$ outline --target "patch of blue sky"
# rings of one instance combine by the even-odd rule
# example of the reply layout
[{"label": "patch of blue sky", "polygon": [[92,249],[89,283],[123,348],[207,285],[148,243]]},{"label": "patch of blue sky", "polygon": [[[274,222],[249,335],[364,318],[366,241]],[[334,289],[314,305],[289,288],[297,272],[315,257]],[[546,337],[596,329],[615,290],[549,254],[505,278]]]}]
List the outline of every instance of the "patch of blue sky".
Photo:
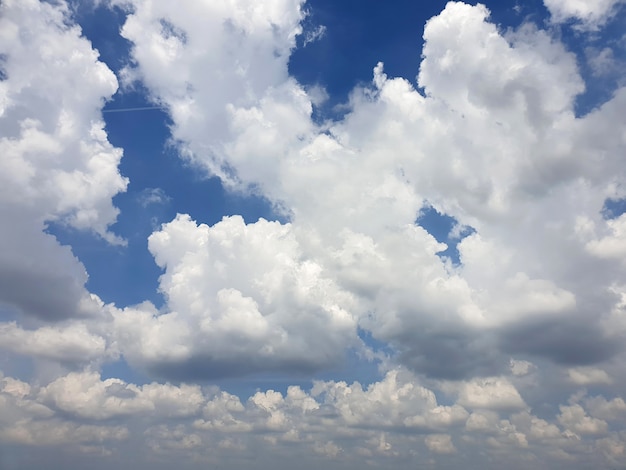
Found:
[{"label": "patch of blue sky", "polygon": [[454,265],[460,265],[460,259],[457,247],[458,243],[464,238],[475,232],[471,227],[463,227],[461,231],[457,230],[458,221],[453,217],[439,212],[431,206],[427,206],[421,210],[416,223],[426,230],[439,242],[447,244],[447,249],[437,254],[441,258],[447,258],[451,260]]},{"label": "patch of blue sky", "polygon": [[626,6],[622,4],[617,6],[616,14],[601,28],[597,31],[582,31],[577,27],[579,23],[573,20],[553,29],[552,33],[560,39],[568,50],[576,55],[579,72],[585,82],[585,91],[577,97],[575,104],[575,112],[577,116],[584,116],[612,98],[617,88],[623,85],[624,70],[626,72],[626,44],[624,33],[626,25]]},{"label": "patch of blue sky", "polygon": [[128,383],[133,383],[137,385],[142,385],[153,382],[153,379],[142,373],[140,369],[136,367],[131,367],[123,357],[116,361],[105,363],[101,366],[100,372],[102,380],[105,380],[111,378],[115,378],[123,380]]},{"label": "patch of blue sky", "polygon": [[617,218],[626,212],[626,199],[606,199],[604,205],[602,209],[602,214],[604,218],[608,220]]}]

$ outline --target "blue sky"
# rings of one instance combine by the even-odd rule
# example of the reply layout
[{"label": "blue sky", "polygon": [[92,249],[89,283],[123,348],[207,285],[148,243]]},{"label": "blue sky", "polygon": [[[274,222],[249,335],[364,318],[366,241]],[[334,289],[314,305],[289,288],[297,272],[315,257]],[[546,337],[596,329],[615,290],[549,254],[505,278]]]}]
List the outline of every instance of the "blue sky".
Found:
[{"label": "blue sky", "polygon": [[626,376],[623,369],[626,322],[625,108],[626,12],[622,0],[543,0],[501,2],[270,0],[156,2],[152,0],[61,1],[9,0],[0,4],[0,213],[6,222],[0,232],[0,468],[82,468],[86,462],[144,468],[287,468],[295,463],[303,467],[510,468],[615,468],[626,460]]}]

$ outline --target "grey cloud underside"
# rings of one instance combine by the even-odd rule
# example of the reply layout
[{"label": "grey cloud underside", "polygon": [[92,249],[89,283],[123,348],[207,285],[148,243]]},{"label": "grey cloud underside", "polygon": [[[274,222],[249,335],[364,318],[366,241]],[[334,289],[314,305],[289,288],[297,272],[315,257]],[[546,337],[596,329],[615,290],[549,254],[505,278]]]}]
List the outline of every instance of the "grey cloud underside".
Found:
[{"label": "grey cloud underside", "polygon": [[515,329],[503,332],[500,341],[502,351],[514,356],[520,354],[549,359],[559,364],[570,366],[579,365],[590,365],[604,362],[625,351],[623,338],[607,338],[606,332],[595,324],[590,324],[586,318],[579,319],[574,317],[566,320],[516,325]]},{"label": "grey cloud underside", "polygon": [[342,360],[334,356],[330,356],[324,361],[317,364],[308,359],[288,358],[282,358],[268,365],[263,360],[252,357],[244,359],[238,357],[231,359],[198,354],[191,359],[178,362],[161,361],[150,364],[144,366],[150,375],[161,379],[188,382],[198,381],[202,382],[221,379],[246,376],[260,372],[267,373],[276,373],[296,378],[309,378],[324,370],[330,365],[337,365]]},{"label": "grey cloud underside", "polygon": [[77,282],[70,276],[60,276],[56,279],[43,275],[37,275],[20,267],[5,269],[0,269],[0,296],[8,307],[17,306],[23,313],[41,317],[45,320],[50,321],[72,317],[76,311],[76,305],[79,301],[83,292],[81,284]]},{"label": "grey cloud underside", "polygon": [[446,329],[442,331],[430,330],[424,324],[424,330],[417,332],[413,332],[394,338],[398,343],[398,357],[401,362],[413,370],[435,379],[460,380],[480,376],[488,376],[497,375],[505,371],[509,365],[509,360],[498,347],[497,335],[471,331]]}]

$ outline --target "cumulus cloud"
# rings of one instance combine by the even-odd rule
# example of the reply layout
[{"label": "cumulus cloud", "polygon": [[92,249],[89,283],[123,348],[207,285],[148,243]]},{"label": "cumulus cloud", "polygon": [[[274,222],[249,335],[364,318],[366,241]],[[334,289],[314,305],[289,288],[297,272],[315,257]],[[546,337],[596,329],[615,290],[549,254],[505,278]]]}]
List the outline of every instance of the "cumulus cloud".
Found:
[{"label": "cumulus cloud", "polygon": [[104,358],[107,353],[107,345],[104,337],[91,333],[83,323],[75,323],[62,327],[58,326],[52,327],[45,326],[34,330],[27,330],[20,327],[14,322],[0,323],[0,347],[4,350],[30,357],[44,358],[68,364],[84,363]]},{"label": "cumulus cloud", "polygon": [[167,384],[162,385],[154,383],[139,387],[132,384],[128,384],[118,379],[111,379],[101,380],[100,375],[95,372],[86,371],[81,373],[73,373],[57,379],[40,390],[38,396],[39,400],[65,412],[70,413],[81,418],[90,418],[96,420],[106,419],[117,416],[134,415],[149,413],[153,416],[172,417],[185,417],[194,415],[198,410],[204,399],[199,386],[183,385],[178,387]]},{"label": "cumulus cloud", "polygon": [[245,224],[240,216],[228,217],[211,227],[202,224],[198,225],[187,216],[181,215],[150,236],[149,245],[156,261],[165,271],[160,280],[160,289],[165,294],[170,312],[159,315],[145,309],[129,309],[114,313],[116,333],[122,352],[130,361],[145,365],[154,372],[166,375],[220,377],[258,371],[287,370],[304,372],[335,364],[346,346],[357,345],[356,321],[352,313],[352,295],[340,288],[326,276],[321,265],[305,258],[291,226],[261,219],[253,224]]},{"label": "cumulus cloud", "polygon": [[[26,381],[2,376],[0,395],[0,436],[4,443],[116,445],[130,436],[160,455],[203,459],[271,447],[279,457],[295,455],[296,450],[348,466],[358,458],[404,462],[422,454],[437,459],[458,454],[518,463],[520,455],[542,461],[566,458],[594,467],[623,455],[623,434],[617,431],[624,408],[618,363],[623,353],[626,231],[624,215],[608,218],[602,212],[606,199],[624,199],[624,88],[585,117],[575,115],[575,101],[585,88],[574,55],[547,32],[529,24],[503,33],[490,21],[487,7],[451,2],[426,24],[417,85],[386,75],[383,64],[373,64],[373,81],[352,91],[343,119],[315,123],[311,112],[323,93],[307,89],[288,74],[288,58],[302,29],[301,0],[166,3],[143,0],[115,1],[127,14],[121,33],[132,45],[130,65],[121,73],[125,82],[142,81],[155,105],[166,108],[172,120],[172,140],[183,158],[233,191],[253,192],[267,198],[284,220],[248,222],[234,214],[209,227],[182,213],[149,236],[148,247],[162,273],[158,286],[166,301],[161,309],[147,302],[132,306],[104,305],[84,288],[87,277],[82,263],[43,229],[52,222],[89,230],[113,243],[123,243],[108,230],[118,214],[110,199],[128,184],[117,169],[122,152],[109,144],[99,110],[117,89],[117,81],[69,18],[64,3],[3,1],[0,31],[5,76],[0,85],[3,168],[0,177],[0,215],[14,223],[0,225],[0,303],[28,315],[0,325],[0,346],[11,354],[57,362],[62,366],[53,378]],[[383,359],[384,377],[371,383],[318,380],[310,387],[260,388],[247,397],[193,382],[260,374],[303,377],[338,366],[348,349]],[[556,22],[578,17],[588,29],[604,23],[617,2],[546,2]],[[442,255],[447,249],[418,217],[427,206],[455,220],[458,263]],[[119,357],[164,383],[133,384],[132,379],[104,378],[98,366]],[[142,193],[145,205],[166,200],[157,189]],[[593,394],[562,398],[581,387],[594,387]],[[375,341],[384,345],[381,352],[369,351]]]},{"label": "cumulus cloud", "polygon": [[610,377],[603,369],[587,368],[574,368],[567,371],[569,380],[578,385],[605,384],[613,383]]},{"label": "cumulus cloud", "polygon": [[[270,389],[259,390],[246,400],[214,387],[191,385],[152,384],[137,385],[118,379],[104,379],[97,373],[87,370],[62,376],[43,386],[29,384],[10,377],[0,377],[0,435],[3,441],[32,446],[44,444],[75,446],[85,451],[104,446],[115,451],[123,447],[122,442],[131,439],[134,447],[143,446],[158,454],[162,462],[191,455],[194,459],[223,458],[235,450],[242,455],[270,446],[277,458],[290,460],[318,454],[339,465],[353,465],[365,456],[372,464],[397,463],[416,457],[416,450],[428,458],[462,453],[466,459],[479,456],[475,448],[501,461],[513,462],[521,456],[557,463],[559,458],[585,455],[591,445],[604,449],[610,455],[619,455],[620,432],[612,430],[601,416],[610,414],[610,421],[626,409],[622,399],[607,400],[598,396],[584,399],[581,403],[562,404],[553,423],[526,411],[485,409],[482,404],[470,414],[457,405],[450,407],[438,404],[433,391],[421,385],[418,377],[405,370],[397,369],[387,373],[383,379],[365,386],[357,382],[349,385],[344,382],[319,381],[309,390],[290,385],[284,393]],[[456,419],[432,420],[433,415],[455,408]],[[133,432],[118,424],[120,419],[132,426]],[[590,462],[602,464],[603,452]]]},{"label": "cumulus cloud", "polygon": [[[288,81],[287,65],[291,49],[295,47],[296,36],[302,31],[300,23],[304,15],[300,0],[273,0],[260,7],[254,2],[219,3],[186,1],[177,6],[136,0],[112,2],[129,9],[129,14],[120,34],[133,43],[132,56],[136,65],[127,69],[123,75],[128,80],[141,80],[150,90],[155,102],[167,106],[174,121],[173,138],[182,142],[189,148],[188,157],[193,160],[200,160],[226,182],[233,181],[228,169],[231,163],[224,161],[221,148],[230,132],[232,108],[240,106],[250,106]],[[196,140],[197,133],[203,133],[206,137],[202,143]],[[292,113],[289,108],[284,107],[276,112]],[[161,73],[165,70],[177,70],[177,73]]]},{"label": "cumulus cloud", "polygon": [[623,0],[544,0],[544,3],[550,12],[552,21],[558,23],[562,23],[568,20],[576,20],[579,24],[579,28],[587,30],[596,30],[607,22],[615,11],[623,4]]},{"label": "cumulus cloud", "polygon": [[435,453],[440,454],[445,454],[457,452],[449,435],[441,434],[433,434],[435,435],[430,435],[425,438],[425,443],[429,450]]},{"label": "cumulus cloud", "polygon": [[[574,117],[574,100],[584,87],[573,56],[545,32],[527,25],[502,35],[489,21],[486,7],[452,3],[425,25],[423,58],[418,79],[423,95],[404,79],[387,77],[381,63],[375,67],[372,86],[354,90],[345,120],[319,125],[311,121],[312,97],[288,75],[287,62],[302,20],[301,2],[276,2],[260,10],[247,5],[187,5],[194,10],[139,2],[117,2],[129,11],[122,33],[132,43],[133,64],[124,76],[143,81],[155,102],[167,108],[173,121],[172,134],[184,155],[235,189],[260,191],[292,222],[288,224],[262,221],[248,224],[233,216],[209,228],[182,214],[150,237],[150,250],[164,271],[159,287],[168,300],[164,312],[147,305],[123,309],[109,308],[114,319],[111,339],[128,360],[154,373],[172,378],[238,375],[258,371],[313,370],[336,363],[345,348],[357,345],[357,326],[391,345],[401,363],[431,377],[460,379],[506,373],[509,355],[533,355],[574,366],[602,361],[619,351],[619,340],[595,323],[597,309],[608,323],[617,321],[614,279],[620,275],[621,218],[605,221],[600,212],[606,197],[620,197],[618,182],[625,172],[617,157],[624,144],[606,129],[624,120],[619,111],[623,93],[583,119]],[[90,304],[82,286],[86,278],[81,265],[49,236],[31,228],[31,237],[47,239],[47,253],[59,253],[73,268],[38,274],[41,283],[51,287],[47,306],[59,316],[73,314],[71,299],[82,298],[81,306]],[[438,256],[446,247],[414,221],[426,205],[455,218],[458,226],[473,227],[458,243],[459,267]],[[105,169],[111,178],[104,201],[123,187],[115,166],[120,152],[114,149]],[[6,292],[6,300],[39,313],[44,307],[17,288]],[[108,73],[90,51],[89,59],[105,78]],[[196,21],[199,16],[214,18],[214,29]],[[164,196],[156,190],[146,194],[146,203]],[[114,211],[96,229],[104,233]],[[33,273],[30,280],[18,286],[37,284]],[[30,252],[44,244],[33,240]],[[11,236],[27,240],[21,230]],[[155,73],[164,67],[177,73]],[[19,256],[11,265],[24,265]]]},{"label": "cumulus cloud", "polygon": [[578,404],[574,404],[570,406],[561,406],[560,408],[561,412],[558,417],[559,423],[567,429],[577,434],[590,434],[594,435],[599,434],[604,434],[607,432],[608,428],[606,421],[588,416],[582,406]]},{"label": "cumulus cloud", "polygon": [[83,287],[87,279],[84,267],[72,254],[68,247],[63,247],[51,236],[43,233],[47,223],[54,222],[83,230],[90,230],[113,243],[123,242],[107,229],[115,220],[118,211],[112,204],[112,196],[126,189],[127,181],[116,169],[123,152],[108,142],[99,108],[117,90],[117,81],[113,73],[102,63],[88,41],[81,37],[80,29],[69,21],[69,11],[64,3],[54,4],[29,0],[25,2],[7,1],[0,6],[1,51],[4,78],[0,86],[0,152],[4,155],[0,175],[0,215],[5,222],[0,229],[0,240],[4,247],[0,256],[0,301],[25,313],[49,320],[95,313],[99,307]]},{"label": "cumulus cloud", "polygon": [[522,398],[519,393],[509,381],[503,378],[487,378],[485,379],[479,379],[463,384],[460,391],[458,400],[461,405],[471,408],[499,410],[497,409],[518,409],[526,406]]}]

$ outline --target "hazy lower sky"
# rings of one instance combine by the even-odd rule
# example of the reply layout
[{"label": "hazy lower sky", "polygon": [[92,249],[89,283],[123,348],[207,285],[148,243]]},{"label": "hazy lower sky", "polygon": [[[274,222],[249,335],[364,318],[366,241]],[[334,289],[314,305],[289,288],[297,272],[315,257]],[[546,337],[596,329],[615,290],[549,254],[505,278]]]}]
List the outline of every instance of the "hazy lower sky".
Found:
[{"label": "hazy lower sky", "polygon": [[0,5],[0,466],[1,470],[59,469],[330,469],[614,469],[626,466],[626,9],[622,0],[495,0],[485,4],[406,0],[1,0]]}]

